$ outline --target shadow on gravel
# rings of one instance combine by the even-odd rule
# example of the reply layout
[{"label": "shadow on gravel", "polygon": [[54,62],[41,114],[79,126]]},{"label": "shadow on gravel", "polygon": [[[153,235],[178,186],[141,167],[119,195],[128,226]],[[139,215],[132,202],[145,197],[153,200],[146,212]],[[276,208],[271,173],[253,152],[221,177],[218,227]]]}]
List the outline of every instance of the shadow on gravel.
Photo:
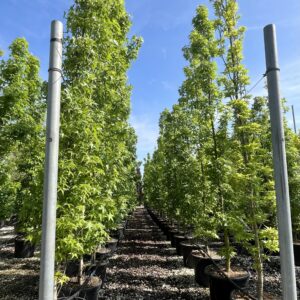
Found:
[{"label": "shadow on gravel", "polygon": [[[179,265],[171,264],[170,261],[160,260],[154,256],[154,259],[147,257],[143,259],[137,257],[133,257],[128,259],[126,259],[126,264],[130,265],[131,268],[148,267],[146,266],[160,268],[171,270],[177,269]],[[122,267],[124,263],[124,259],[123,257],[119,257],[114,259],[113,258],[114,264],[117,267],[122,268]]]}]

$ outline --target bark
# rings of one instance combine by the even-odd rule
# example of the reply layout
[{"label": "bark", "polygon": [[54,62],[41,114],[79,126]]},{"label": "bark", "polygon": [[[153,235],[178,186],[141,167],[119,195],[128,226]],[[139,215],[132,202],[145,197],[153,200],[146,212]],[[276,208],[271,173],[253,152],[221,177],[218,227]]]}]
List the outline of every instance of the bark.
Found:
[{"label": "bark", "polygon": [[230,272],[231,270],[231,259],[229,249],[230,245],[229,234],[227,229],[225,229],[224,232],[224,238],[226,253],[225,257],[226,261],[226,272]]},{"label": "bark", "polygon": [[79,265],[78,279],[78,283],[81,285],[83,282],[83,258],[80,258]]},{"label": "bark", "polygon": [[257,224],[255,222],[254,226],[255,238],[255,244],[257,252],[256,254],[255,261],[255,266],[257,274],[257,296],[258,300],[263,300],[264,280],[264,272],[263,267],[262,250],[260,246],[259,233],[258,235],[259,232]]}]

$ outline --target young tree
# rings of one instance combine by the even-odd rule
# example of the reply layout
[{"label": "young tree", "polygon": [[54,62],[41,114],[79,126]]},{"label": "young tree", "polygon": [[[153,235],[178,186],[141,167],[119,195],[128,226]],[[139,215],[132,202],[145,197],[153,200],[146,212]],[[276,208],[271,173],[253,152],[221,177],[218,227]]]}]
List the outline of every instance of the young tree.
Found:
[{"label": "young tree", "polygon": [[275,213],[275,197],[270,152],[261,141],[270,137],[265,130],[268,126],[267,119],[261,117],[265,112],[265,107],[260,99],[255,99],[252,111],[249,104],[250,95],[246,95],[246,89],[249,83],[249,78],[245,67],[242,62],[243,39],[245,28],[239,26],[238,6],[236,0],[214,0],[213,2],[218,22],[217,30],[223,50],[222,58],[224,63],[224,68],[222,82],[224,93],[233,112],[233,121],[231,149],[231,157],[235,167],[232,178],[234,192],[233,197],[240,215],[240,222],[236,222],[236,229],[235,236],[246,243],[254,259],[254,264],[257,274],[257,299],[263,299],[263,251],[264,247],[274,250],[277,244],[277,231],[273,226],[269,227],[270,219]]},{"label": "young tree", "polygon": [[1,162],[1,192],[4,197],[1,201],[5,201],[6,213],[6,217],[10,217],[12,213],[17,214],[18,224],[17,231],[27,233],[27,238],[32,239],[31,233],[34,225],[39,220],[38,216],[42,214],[39,210],[40,205],[35,206],[31,204],[41,202],[42,194],[42,184],[39,175],[43,167],[43,152],[44,132],[43,128],[45,103],[42,91],[42,82],[39,76],[39,60],[29,52],[27,41],[23,38],[18,38],[10,45],[10,54],[8,60],[1,62],[0,90],[2,91],[0,98],[0,155],[4,158]]},{"label": "young tree", "polygon": [[67,29],[68,33],[65,42],[65,47],[63,68],[65,80],[63,89],[61,115],[61,132],[59,174],[59,187],[57,221],[57,258],[60,263],[68,259],[81,258],[84,254],[93,252],[102,243],[107,239],[109,229],[113,228],[129,207],[130,198],[135,192],[135,184],[134,179],[136,163],[135,158],[135,148],[136,138],[128,123],[130,96],[130,88],[127,84],[126,74],[131,62],[136,56],[141,41],[135,37],[131,40],[126,39],[130,26],[130,21],[125,9],[123,0],[114,1],[94,0],[75,0],[67,15]]},{"label": "young tree", "polygon": [[208,9],[204,6],[197,7],[197,13],[193,20],[193,24],[194,28],[190,35],[190,45],[184,48],[184,54],[190,65],[185,68],[186,79],[181,88],[181,97],[180,102],[185,104],[188,108],[195,121],[193,134],[195,138],[194,142],[198,163],[201,167],[201,174],[199,177],[203,194],[201,198],[201,207],[197,222],[197,230],[199,235],[209,239],[217,236],[218,231],[222,230],[224,233],[226,265],[228,271],[230,268],[230,259],[232,252],[229,243],[229,234],[230,224],[229,220],[233,218],[232,211],[232,205],[228,196],[228,172],[231,162],[226,158],[229,145],[227,129],[228,116],[225,105],[222,102],[222,94],[218,85],[217,65],[216,60],[220,54],[220,50],[218,45],[218,41],[215,37],[215,22],[209,20],[209,14]]}]

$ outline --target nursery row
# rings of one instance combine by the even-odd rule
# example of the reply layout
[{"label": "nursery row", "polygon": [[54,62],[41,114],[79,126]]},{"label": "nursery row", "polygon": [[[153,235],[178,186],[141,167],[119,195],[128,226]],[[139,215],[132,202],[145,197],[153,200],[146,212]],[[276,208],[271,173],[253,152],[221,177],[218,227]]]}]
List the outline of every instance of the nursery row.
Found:
[{"label": "nursery row", "polygon": [[[141,41],[138,37],[127,38],[131,24],[129,16],[126,11],[124,1],[83,1],[75,0],[66,15],[66,30],[63,42],[63,56],[60,125],[59,160],[56,220],[56,282],[58,287],[62,284],[68,282],[68,262],[78,258],[81,262],[77,279],[82,284],[82,261],[91,253],[97,253],[99,245],[104,245],[113,237],[113,233],[135,207],[137,200],[137,187],[140,177],[136,155],[137,136],[129,122],[131,88],[127,81],[127,72],[132,61],[136,58]],[[28,42],[23,38],[17,38],[11,45],[7,56],[1,54],[0,69],[0,221],[12,219],[15,227],[15,257],[32,256],[35,247],[40,245],[42,230],[42,212],[46,130],[45,126],[46,108],[46,84],[39,76],[40,66],[38,58],[30,54]]]},{"label": "nursery row", "polygon": [[[212,1],[215,19],[211,19],[207,7],[199,6],[193,21],[193,29],[189,37],[190,42],[183,50],[188,65],[184,70],[186,77],[179,91],[180,98],[170,111],[165,109],[160,118],[160,133],[156,149],[151,157],[150,154],[145,162],[144,181],[145,204],[161,213],[170,222],[177,222],[180,230],[186,233],[192,228],[194,238],[199,238],[205,246],[205,250],[218,261],[221,255],[226,260],[221,269],[229,277],[236,272],[240,274],[241,270],[236,270],[231,264],[233,257],[242,249],[253,257],[253,266],[257,274],[257,299],[262,300],[264,296],[264,262],[271,254],[278,253],[278,238],[275,189],[274,184],[270,117],[267,97],[253,97],[247,93],[250,80],[247,69],[243,64],[243,41],[245,28],[239,25],[238,5],[235,0],[220,1]],[[295,254],[299,252],[297,237],[299,233],[300,203],[300,137],[289,128],[284,120],[293,231],[295,242]],[[211,241],[222,239],[223,243],[216,253],[211,251]],[[281,107],[284,109],[284,99]]]},{"label": "nursery row", "polygon": [[[219,300],[248,299],[257,299],[255,295],[255,287],[248,287],[249,280],[253,281],[257,274],[253,268],[251,268],[251,264],[242,262],[243,258],[250,258],[251,254],[240,243],[234,243],[237,249],[238,256],[235,262],[239,267],[243,266],[244,270],[239,270],[235,266],[229,274],[223,271],[225,260],[219,249],[223,246],[222,239],[216,239],[209,242],[209,244],[205,243],[205,240],[195,236],[192,229],[183,231],[177,222],[172,222],[155,211],[148,208],[149,213],[155,222],[163,232],[166,239],[171,242],[171,246],[176,248],[176,254],[182,257],[184,267],[194,269],[194,279],[198,286],[202,288],[209,288],[210,294],[210,299]],[[269,253],[270,257],[268,264],[270,270],[266,271],[267,276],[277,276],[280,266],[278,253]],[[277,282],[273,287],[268,286],[263,299],[281,299],[281,292]],[[275,267],[271,267],[271,260]]]}]

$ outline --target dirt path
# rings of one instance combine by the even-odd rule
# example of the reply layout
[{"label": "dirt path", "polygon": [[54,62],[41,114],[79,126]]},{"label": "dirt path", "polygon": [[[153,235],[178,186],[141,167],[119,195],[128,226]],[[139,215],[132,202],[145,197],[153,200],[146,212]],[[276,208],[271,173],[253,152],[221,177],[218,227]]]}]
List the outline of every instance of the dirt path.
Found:
[{"label": "dirt path", "polygon": [[183,267],[182,257],[176,255],[174,248],[171,248],[170,243],[164,239],[159,237],[159,229],[152,220],[145,209],[140,206],[135,212],[129,221],[125,236],[125,240],[120,243],[119,248],[116,255],[111,258],[108,271],[108,281],[102,299],[112,299],[116,300],[153,299],[161,300],[166,299],[208,299],[208,289],[199,288],[194,282],[194,271]]}]

